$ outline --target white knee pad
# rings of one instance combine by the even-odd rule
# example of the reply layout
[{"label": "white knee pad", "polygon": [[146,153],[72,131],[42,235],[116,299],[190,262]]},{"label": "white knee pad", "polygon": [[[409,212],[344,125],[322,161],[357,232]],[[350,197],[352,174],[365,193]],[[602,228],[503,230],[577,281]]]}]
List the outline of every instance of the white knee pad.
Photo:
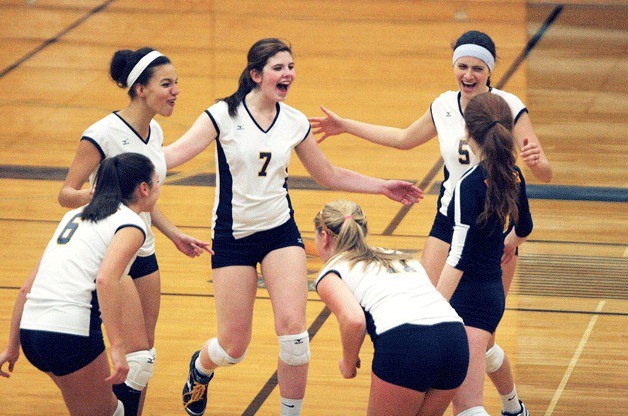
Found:
[{"label": "white knee pad", "polygon": [[117,407],[113,415],[114,416],[124,416],[124,408],[123,403],[119,400],[118,399],[117,406]]},{"label": "white knee pad", "polygon": [[496,371],[501,367],[505,357],[505,354],[503,350],[499,345],[495,343],[493,347],[486,351],[486,373],[488,374],[492,373]]},{"label": "white knee pad", "polygon": [[234,365],[238,363],[244,359],[246,355],[246,350],[240,357],[236,358],[231,357],[219,344],[217,338],[212,338],[209,343],[207,350],[210,358],[216,365],[221,366],[230,366]]},{"label": "white knee pad", "polygon": [[477,406],[465,410],[457,415],[458,416],[490,416],[486,411],[483,406]]},{"label": "white knee pad", "polygon": [[306,364],[308,363],[310,359],[309,336],[307,331],[294,335],[284,335],[278,337],[280,346],[279,358],[288,365],[296,366]]},{"label": "white knee pad", "polygon": [[142,350],[125,355],[129,366],[129,372],[126,379],[125,384],[135,390],[142,391],[146,386],[153,374],[155,360],[153,354],[147,350]]}]

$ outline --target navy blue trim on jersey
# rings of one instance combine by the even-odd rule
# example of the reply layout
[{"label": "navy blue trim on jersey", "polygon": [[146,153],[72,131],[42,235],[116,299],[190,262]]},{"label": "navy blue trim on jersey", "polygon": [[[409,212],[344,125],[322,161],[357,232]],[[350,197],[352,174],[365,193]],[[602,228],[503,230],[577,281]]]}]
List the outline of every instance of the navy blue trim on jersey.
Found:
[{"label": "navy blue trim on jersey", "polygon": [[217,133],[216,140],[220,135],[220,129],[216,121],[212,115],[208,110],[205,110],[204,113],[206,113],[209,117],[214,126],[215,129]]},{"label": "navy blue trim on jersey", "polygon": [[[457,100],[458,108],[460,113],[464,118],[464,115],[461,104],[461,91],[459,91],[457,96]],[[489,90],[490,92],[490,88],[489,86]]]},{"label": "navy blue trim on jersey", "polygon": [[218,161],[218,168],[220,185],[218,206],[216,210],[216,221],[214,231],[214,236],[227,235],[232,236],[233,232],[233,209],[232,205],[233,197],[233,178],[228,165],[226,155],[219,138],[216,141],[216,149]]},{"label": "navy blue trim on jersey", "polygon": [[326,277],[330,274],[333,273],[337,275],[338,277],[342,279],[338,271],[333,269],[330,269],[323,275],[318,279],[315,285],[315,289],[317,290],[318,284]]},{"label": "navy blue trim on jersey", "polygon": [[304,137],[301,141],[301,143],[306,140],[309,135],[312,128],[312,127],[313,126],[309,125],[308,129]]},{"label": "navy blue trim on jersey", "polygon": [[275,124],[279,117],[280,111],[280,106],[278,102],[277,102],[275,106],[276,110],[276,114],[274,119],[271,124],[268,128],[269,129],[265,130],[261,127],[253,116],[248,107],[245,100],[242,101],[242,102],[245,109],[247,113],[256,126],[264,133],[268,133],[272,128]]},{"label": "navy blue trim on jersey", "polygon": [[119,118],[144,144],[148,144],[150,140],[151,136],[151,129],[149,124],[149,132],[146,140],[144,140],[140,134],[123,118],[119,115],[117,111],[114,111],[113,114]]},{"label": "navy blue trim on jersey", "polygon": [[445,184],[448,180],[450,175],[448,170],[445,164],[443,164],[443,174],[444,178],[441,183],[437,200],[437,212],[440,212],[440,210],[442,206],[442,197],[444,196],[445,188]]},{"label": "navy blue trim on jersey", "polygon": [[515,117],[513,121],[513,126],[517,123],[518,119],[525,113],[528,113],[528,109],[524,107]]},{"label": "navy blue trim on jersey", "polygon": [[95,140],[90,137],[86,136],[82,136],[80,141],[85,140],[89,142],[94,145],[100,154],[101,156],[101,160],[104,160],[106,156],[104,152],[100,146]]},{"label": "navy blue trim on jersey", "polygon": [[97,333],[102,331],[101,327],[102,323],[98,298],[97,295],[97,290],[93,290],[92,293],[90,317],[90,328],[89,333]]},{"label": "navy blue trim on jersey", "polygon": [[135,228],[141,231],[144,237],[143,240],[142,244],[143,244],[146,238],[146,232],[139,226],[135,224],[122,224],[124,225],[120,225],[115,231],[114,234],[118,232],[120,230],[124,228],[130,227]]},{"label": "navy blue trim on jersey", "polygon": [[[286,198],[289,209],[289,214],[290,218],[293,218],[294,214],[294,210],[292,205],[291,203],[291,199],[288,190],[288,178],[287,176],[284,182],[283,187],[286,191]],[[288,173],[286,167],[286,174]]]}]

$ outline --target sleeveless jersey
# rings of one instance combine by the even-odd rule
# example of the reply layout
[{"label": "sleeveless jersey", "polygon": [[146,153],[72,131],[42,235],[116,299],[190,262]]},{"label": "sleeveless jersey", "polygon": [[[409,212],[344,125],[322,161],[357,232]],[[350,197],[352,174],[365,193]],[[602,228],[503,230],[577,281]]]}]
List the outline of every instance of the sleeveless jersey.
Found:
[{"label": "sleeveless jersey", "polygon": [[[83,207],[71,211],[65,214],[45,250],[31,290],[24,306],[20,327],[25,329],[50,331],[83,336],[89,336],[90,316],[95,312],[91,310],[96,304],[96,278],[107,250],[116,232],[125,227],[136,227],[146,235],[146,225],[139,215],[122,204],[117,212],[97,222],[83,221],[80,217]],[[129,273],[130,263],[124,272]]]},{"label": "sleeveless jersey", "polygon": [[359,262],[352,268],[340,253],[328,261],[319,274],[316,285],[331,272],[335,273],[346,283],[365,312],[367,320],[367,329],[371,337],[375,337],[386,331],[403,324],[432,325],[444,322],[463,322],[446,300],[431,283],[422,265],[417,260],[393,261],[391,269],[386,269],[376,262],[371,263],[364,268],[364,262]]},{"label": "sleeveless jersey", "polygon": [[[84,132],[81,140],[88,140],[96,146],[100,153],[102,158],[110,157],[129,152],[139,153],[149,158],[154,165],[159,182],[163,183],[166,176],[167,167],[163,150],[163,132],[160,126],[155,120],[151,120],[148,138],[145,142],[138,133],[123,119],[119,116],[117,112],[113,112],[90,126]],[[147,239],[138,253],[139,257],[145,257],[155,253],[155,239],[154,234],[150,226],[151,222],[150,213],[142,212],[141,216],[147,225]],[[90,176],[90,185],[94,182],[96,171]]]},{"label": "sleeveless jersey", "polygon": [[309,121],[303,113],[283,103],[276,103],[277,115],[268,130],[262,130],[243,101],[238,108],[237,114],[233,119],[229,114],[226,102],[220,101],[209,107],[206,111],[218,133],[216,148],[217,174],[212,233],[213,237],[227,237],[239,239],[260,231],[271,229],[285,223],[292,216],[293,212],[288,192],[288,167],[293,149],[308,136],[310,129]]},{"label": "sleeveless jersey", "polygon": [[[455,185],[469,168],[477,163],[476,159],[466,141],[467,137],[466,127],[460,102],[460,91],[449,91],[440,95],[432,104],[430,108],[432,119],[437,130],[441,155],[444,161],[444,179],[441,186],[438,202],[438,211],[446,217],[448,206],[452,198]],[[511,109],[514,122],[527,110],[522,101],[514,95],[491,87],[490,92],[498,95],[505,99]]]}]

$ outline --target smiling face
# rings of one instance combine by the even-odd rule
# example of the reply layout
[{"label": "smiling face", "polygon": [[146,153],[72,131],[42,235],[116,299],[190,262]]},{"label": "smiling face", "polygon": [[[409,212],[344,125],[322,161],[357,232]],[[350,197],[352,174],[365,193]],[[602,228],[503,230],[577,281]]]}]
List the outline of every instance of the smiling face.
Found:
[{"label": "smiling face", "polygon": [[178,76],[174,67],[171,63],[154,67],[154,72],[147,85],[140,86],[139,95],[145,98],[146,104],[154,114],[158,114],[165,117],[169,117],[173,113],[176,99],[179,93],[178,84]]},{"label": "smiling face", "polygon": [[297,76],[294,67],[294,62],[291,53],[285,51],[281,51],[269,58],[264,67],[261,74],[253,69],[251,72],[251,78],[256,82],[257,86],[268,99],[276,102],[285,100],[292,84]]},{"label": "smiling face", "polygon": [[490,71],[486,63],[477,58],[468,56],[463,56],[456,61],[454,65],[454,74],[463,98],[467,101],[477,95],[488,91],[489,89],[487,85],[488,79],[490,75]]}]

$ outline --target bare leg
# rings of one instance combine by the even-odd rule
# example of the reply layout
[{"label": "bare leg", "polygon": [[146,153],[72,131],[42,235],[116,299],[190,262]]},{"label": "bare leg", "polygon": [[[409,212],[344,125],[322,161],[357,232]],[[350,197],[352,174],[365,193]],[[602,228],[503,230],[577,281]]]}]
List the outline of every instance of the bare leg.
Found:
[{"label": "bare leg", "polygon": [[[217,323],[217,338],[220,345],[229,356],[239,359],[246,351],[251,339],[254,301],[257,289],[257,272],[255,268],[248,266],[229,266],[213,270],[213,276]],[[217,368],[217,364],[212,361],[209,357],[206,343],[200,354],[202,366],[211,370]]]},{"label": "bare leg", "polygon": [[[415,416],[424,401],[426,395],[421,392],[392,384],[381,379],[372,373],[369,401],[367,415],[370,416]],[[439,413],[424,413],[430,415]],[[446,404],[443,413],[447,407]]]},{"label": "bare leg", "polygon": [[452,399],[455,393],[456,389],[450,390],[430,390],[426,393],[424,401],[417,416],[439,416],[444,414]]},{"label": "bare leg", "polygon": [[449,252],[450,244],[431,236],[427,238],[422,254],[421,262],[427,273],[433,285],[436,286],[441,273],[443,269]]},{"label": "bare leg", "polygon": [[481,329],[467,326],[465,326],[469,342],[470,361],[467,375],[462,385],[457,389],[453,398],[453,410],[456,415],[467,409],[478,406],[483,406],[483,387],[485,375],[485,354],[487,345],[491,334]]},{"label": "bare leg", "polygon": [[[126,354],[150,349],[154,340],[154,335],[160,300],[159,271],[135,280],[127,276],[123,277],[121,281],[124,299],[123,306],[123,325],[125,329],[125,340]],[[123,386],[119,385],[115,387],[118,395],[125,391],[133,393],[129,396],[120,396],[126,407],[125,411],[128,416],[134,416],[132,409],[137,404],[136,416],[141,416],[147,388],[143,389],[137,398],[136,393]],[[151,319],[150,325],[146,319],[147,314]],[[152,328],[152,332],[148,332],[148,327]]]},{"label": "bare leg", "polygon": [[55,383],[61,390],[65,403],[69,411],[71,416],[111,416],[115,412],[118,400],[111,390],[111,385],[104,381],[110,374],[109,364],[106,352],[102,352],[96,359],[86,366],[79,370],[65,376],[58,376],[48,373]]},{"label": "bare leg", "polygon": [[[305,251],[299,247],[293,246],[272,251],[264,259],[262,263],[262,271],[273,307],[275,322],[275,330],[278,336],[287,335],[294,335],[302,333],[306,330],[307,280],[306,260]],[[305,394],[308,370],[308,364],[296,365],[290,365],[278,359],[278,381],[281,398],[302,400]]]}]

